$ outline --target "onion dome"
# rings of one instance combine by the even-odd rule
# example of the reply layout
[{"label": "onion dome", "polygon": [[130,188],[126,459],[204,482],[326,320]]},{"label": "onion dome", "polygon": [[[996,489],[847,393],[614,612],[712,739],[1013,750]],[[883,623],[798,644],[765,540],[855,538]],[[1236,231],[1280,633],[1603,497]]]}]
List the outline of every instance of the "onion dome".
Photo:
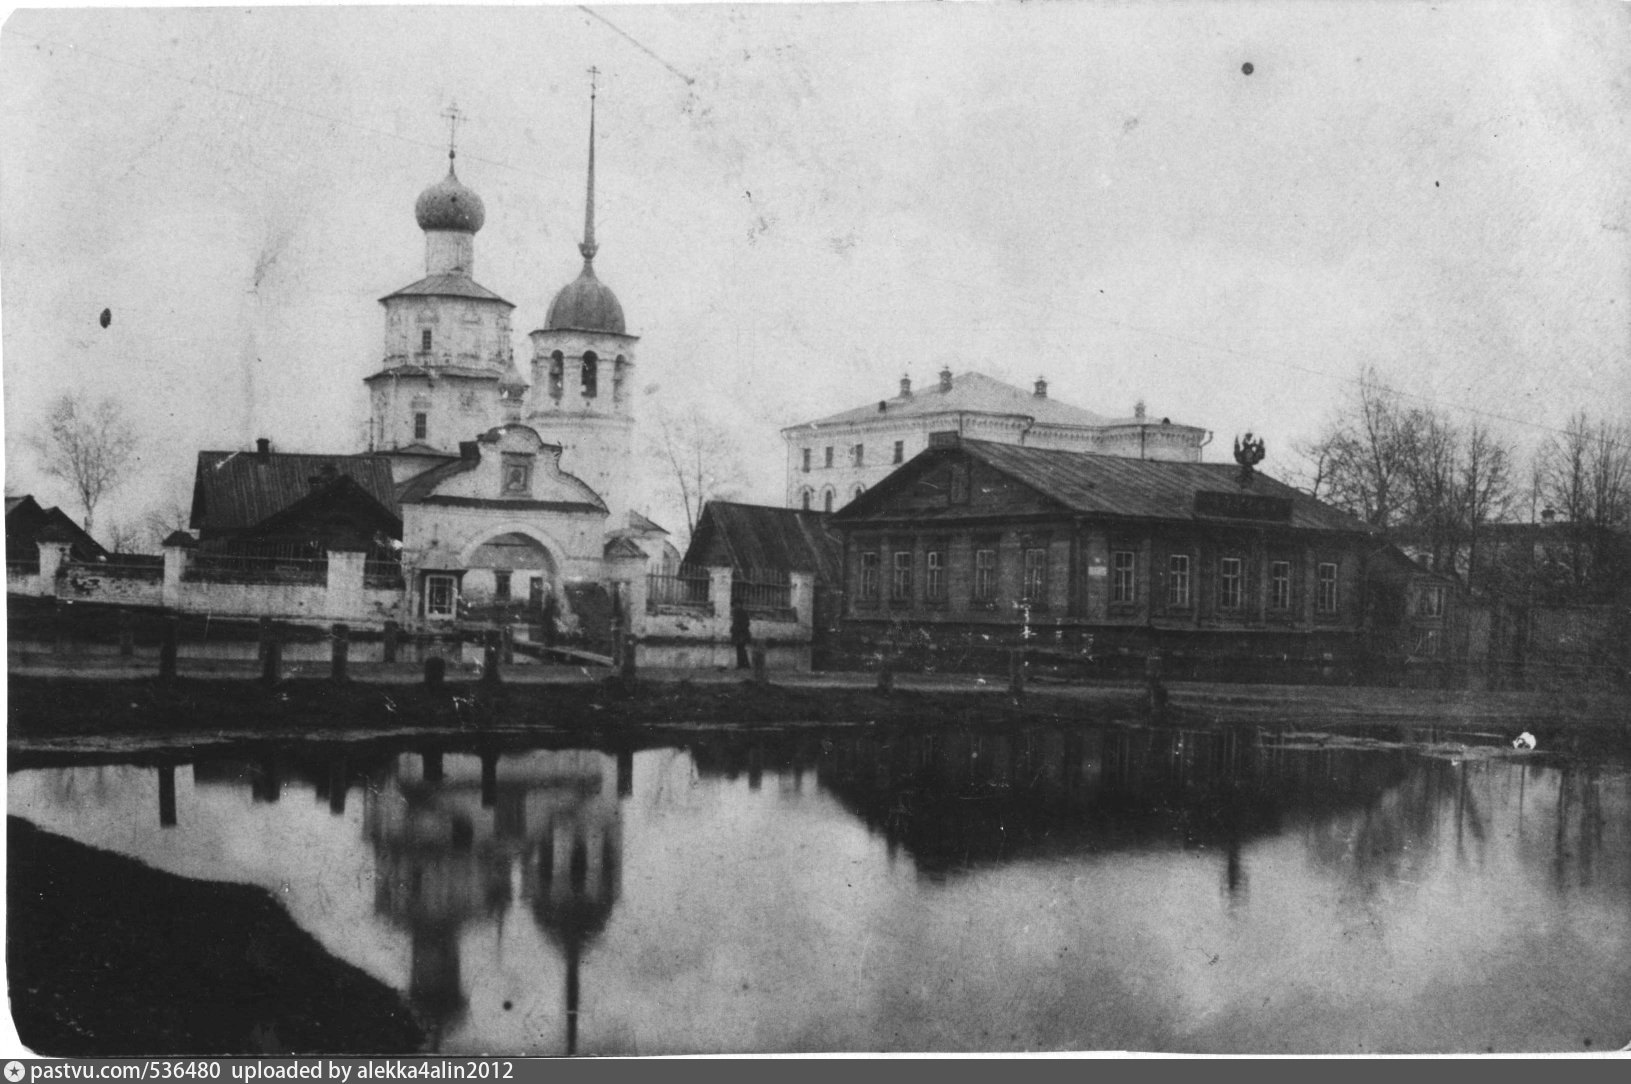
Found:
[{"label": "onion dome", "polygon": [[547,313],[545,328],[551,331],[569,330],[625,334],[625,320],[621,305],[611,290],[596,277],[590,257],[586,256],[583,269],[578,278],[561,289],[554,298]]},{"label": "onion dome", "polygon": [[482,200],[473,190],[463,185],[457,178],[450,153],[449,173],[443,180],[425,189],[416,200],[415,211],[418,224],[422,230],[462,231],[474,234],[482,228],[485,218],[485,208]]}]

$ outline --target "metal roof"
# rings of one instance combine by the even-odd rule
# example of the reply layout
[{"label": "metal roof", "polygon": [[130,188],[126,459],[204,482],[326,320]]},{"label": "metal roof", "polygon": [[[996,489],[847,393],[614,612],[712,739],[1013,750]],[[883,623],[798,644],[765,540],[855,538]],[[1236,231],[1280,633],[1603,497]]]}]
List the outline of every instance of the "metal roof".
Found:
[{"label": "metal roof", "polygon": [[[1215,517],[1197,512],[1197,493],[1274,499],[1289,505],[1289,519],[1279,521],[1298,529],[1373,534],[1377,531],[1361,521],[1259,471],[1244,487],[1239,481],[1240,468],[1234,464],[1157,461],[966,440],[925,451],[837,514],[840,524],[890,518],[886,506],[890,494],[946,455],[961,453],[1055,501],[1072,514],[1125,518],[1217,522],[1245,522],[1228,516]],[[934,519],[956,519],[979,514],[976,504],[946,507],[913,515]]]},{"label": "metal roof", "polygon": [[499,302],[510,308],[516,307],[512,303],[478,284],[469,275],[448,273],[428,276],[381,298],[382,302],[396,297],[423,296],[458,297]]},{"label": "metal roof", "polygon": [[310,495],[313,478],[338,475],[350,478],[394,516],[400,516],[392,479],[390,458],[383,455],[337,455],[244,451],[202,451],[198,453],[190,527],[203,531],[233,531],[252,527]]},{"label": "metal roof", "polygon": [[876,402],[832,415],[806,424],[814,427],[873,421],[882,418],[912,417],[945,413],[970,412],[1029,416],[1039,423],[1099,427],[1116,424],[1114,420],[1054,399],[1043,397],[977,372],[966,372],[952,378],[950,390],[942,390],[938,383],[885,401],[886,409],[880,412]]},{"label": "metal roof", "polygon": [[720,501],[706,503],[684,559],[685,564],[746,569],[813,572],[819,583],[838,583],[841,578],[842,540],[828,527],[829,514],[804,510]]}]

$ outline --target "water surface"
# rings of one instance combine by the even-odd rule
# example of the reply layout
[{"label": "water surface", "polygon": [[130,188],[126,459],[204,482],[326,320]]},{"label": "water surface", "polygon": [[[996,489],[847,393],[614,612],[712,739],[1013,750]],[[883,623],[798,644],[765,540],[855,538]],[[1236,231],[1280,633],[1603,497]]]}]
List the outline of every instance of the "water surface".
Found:
[{"label": "water surface", "polygon": [[1336,748],[1260,730],[1033,729],[1007,734],[718,733],[681,748],[365,753],[336,746],[259,758],[32,770],[11,775],[10,810],[45,828],[185,876],[264,885],[332,952],[402,991],[432,1027],[434,1049],[446,1052],[629,1054],[736,1051],[944,1050],[1359,1051],[1604,1050],[1631,1042],[1631,774],[1623,765],[1556,762],[1537,756],[1432,755],[1404,747]]}]

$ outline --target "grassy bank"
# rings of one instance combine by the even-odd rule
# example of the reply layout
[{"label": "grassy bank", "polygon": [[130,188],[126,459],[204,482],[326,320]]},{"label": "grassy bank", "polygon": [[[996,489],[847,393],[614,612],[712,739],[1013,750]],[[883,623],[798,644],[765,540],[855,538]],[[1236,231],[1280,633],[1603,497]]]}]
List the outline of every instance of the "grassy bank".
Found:
[{"label": "grassy bank", "polygon": [[139,862],[48,833],[8,816],[8,905],[7,956],[13,1017],[20,1039],[36,1053],[53,1056],[401,1053],[419,1050],[425,1037],[401,997],[383,984],[329,954],[262,889],[188,879],[153,870]]}]

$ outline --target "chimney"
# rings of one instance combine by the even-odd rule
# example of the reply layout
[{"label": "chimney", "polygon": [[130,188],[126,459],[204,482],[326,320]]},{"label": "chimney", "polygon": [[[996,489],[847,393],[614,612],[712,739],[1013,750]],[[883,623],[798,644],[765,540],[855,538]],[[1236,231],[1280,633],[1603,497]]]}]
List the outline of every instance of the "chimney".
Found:
[{"label": "chimney", "polygon": [[1146,403],[1141,399],[1135,403],[1135,412],[1134,416],[1136,421],[1140,422],[1144,422],[1146,418]]},{"label": "chimney", "polygon": [[256,453],[257,457],[263,460],[269,457],[271,443],[269,439],[263,437],[256,440]]},{"label": "chimney", "polygon": [[939,389],[942,393],[949,392],[952,387],[952,373],[949,366],[942,368],[939,374]]},{"label": "chimney", "polygon": [[903,398],[908,398],[912,396],[911,382],[909,376],[903,376],[900,381],[900,396]]},{"label": "chimney", "polygon": [[880,400],[878,403],[878,412],[881,414],[887,411],[887,400]]},{"label": "chimney", "polygon": [[1035,382],[1033,394],[1035,398],[1043,399],[1047,399],[1047,381],[1040,377]]}]

